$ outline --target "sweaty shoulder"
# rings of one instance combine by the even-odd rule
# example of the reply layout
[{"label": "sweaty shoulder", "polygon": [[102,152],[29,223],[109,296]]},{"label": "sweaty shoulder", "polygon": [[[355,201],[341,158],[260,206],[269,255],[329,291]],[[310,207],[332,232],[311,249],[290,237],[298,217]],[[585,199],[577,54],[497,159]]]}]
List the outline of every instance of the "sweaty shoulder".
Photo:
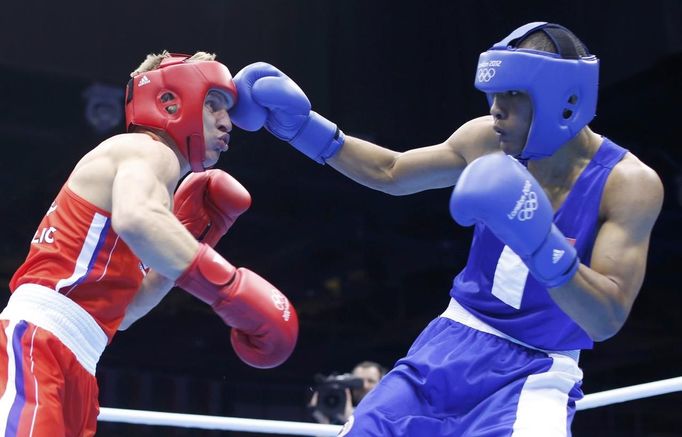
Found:
[{"label": "sweaty shoulder", "polygon": [[657,173],[631,153],[627,153],[619,163],[613,168],[605,186],[601,207],[601,214],[603,219],[619,222],[641,222],[652,226],[661,209],[663,200],[663,185]]},{"label": "sweaty shoulder", "polygon": [[499,139],[493,129],[493,121],[492,116],[483,116],[471,120],[459,127],[446,141],[459,155],[463,157],[468,164],[477,158],[500,150],[499,143]]},{"label": "sweaty shoulder", "polygon": [[165,144],[152,138],[148,135],[139,133],[127,133],[112,137],[104,141],[83,157],[76,166],[69,179],[68,184],[69,188],[80,196],[99,207],[106,210],[111,211],[111,191],[113,182],[119,168],[132,162],[144,163],[144,168],[152,174],[172,191],[180,176],[180,164],[174,152]]}]

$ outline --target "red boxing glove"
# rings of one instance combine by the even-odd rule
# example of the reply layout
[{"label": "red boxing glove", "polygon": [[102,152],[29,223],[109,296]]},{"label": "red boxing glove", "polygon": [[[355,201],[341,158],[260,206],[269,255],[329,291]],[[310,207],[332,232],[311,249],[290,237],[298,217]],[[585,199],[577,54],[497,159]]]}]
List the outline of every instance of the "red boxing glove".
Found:
[{"label": "red boxing glove", "polygon": [[201,247],[190,265],[177,280],[177,285],[210,305],[226,324],[232,327],[231,342],[236,353],[243,361],[251,366],[263,369],[275,367],[284,362],[292,353],[296,343],[298,334],[298,319],[295,309],[284,295],[267,281],[255,273],[245,268],[236,268],[206,244],[201,244]]},{"label": "red boxing glove", "polygon": [[174,202],[173,213],[198,241],[207,243],[213,248],[220,239],[229,229],[240,215],[246,211],[251,205],[251,197],[247,190],[233,177],[221,170],[214,169],[188,175],[178,188],[174,196]]}]

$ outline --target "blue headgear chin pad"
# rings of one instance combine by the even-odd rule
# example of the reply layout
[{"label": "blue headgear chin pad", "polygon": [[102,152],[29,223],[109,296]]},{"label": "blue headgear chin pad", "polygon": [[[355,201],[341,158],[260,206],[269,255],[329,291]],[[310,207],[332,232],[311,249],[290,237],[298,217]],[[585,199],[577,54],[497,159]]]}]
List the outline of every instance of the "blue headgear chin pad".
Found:
[{"label": "blue headgear chin pad", "polygon": [[514,90],[529,94],[533,107],[533,116],[526,144],[520,155],[520,159],[538,159],[550,156],[566,142],[572,138],[595,117],[597,103],[599,62],[594,55],[578,56],[574,59],[565,59],[558,54],[528,49],[511,48],[509,43],[549,25],[543,21],[524,25],[480,55],[475,80],[476,88],[486,93],[491,106],[493,94]]}]

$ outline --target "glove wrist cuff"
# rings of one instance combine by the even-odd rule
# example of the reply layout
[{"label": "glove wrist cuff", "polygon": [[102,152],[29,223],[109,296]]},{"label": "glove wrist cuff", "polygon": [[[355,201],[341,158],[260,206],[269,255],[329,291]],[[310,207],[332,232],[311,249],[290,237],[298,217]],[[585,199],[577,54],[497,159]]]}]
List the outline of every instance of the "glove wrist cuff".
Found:
[{"label": "glove wrist cuff", "polygon": [[315,112],[311,111],[308,119],[295,137],[290,140],[290,144],[310,158],[321,164],[325,164],[327,160],[334,156],[342,146],[345,140],[345,136],[341,130],[332,122]]},{"label": "glove wrist cuff", "polygon": [[212,248],[208,245],[202,243],[197,253],[192,261],[185,271],[177,278],[176,285],[182,288],[204,302],[212,306],[222,298],[221,291],[233,281],[235,277],[236,269]]},{"label": "glove wrist cuff", "polygon": [[553,223],[550,232],[547,237],[526,263],[534,277],[547,288],[552,288],[560,286],[571,280],[577,271],[580,264],[576,250],[559,229]]}]

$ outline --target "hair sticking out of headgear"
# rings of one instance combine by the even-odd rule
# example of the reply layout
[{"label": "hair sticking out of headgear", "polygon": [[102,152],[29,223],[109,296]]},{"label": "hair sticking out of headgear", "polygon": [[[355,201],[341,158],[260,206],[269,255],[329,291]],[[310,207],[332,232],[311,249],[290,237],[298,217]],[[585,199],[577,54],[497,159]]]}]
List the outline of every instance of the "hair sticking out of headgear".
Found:
[{"label": "hair sticking out of headgear", "polygon": [[524,37],[511,42],[511,46],[515,48],[524,48],[558,54],[562,59],[578,59],[591,56],[585,44],[574,34],[566,28],[557,24],[548,24],[530,32]]},{"label": "hair sticking out of headgear", "polygon": [[189,163],[193,172],[204,171],[203,163],[205,155],[205,142],[203,132],[203,109],[205,97],[210,90],[222,91],[236,103],[237,92],[230,73],[226,66],[213,60],[195,60],[192,56],[183,54],[164,53],[156,69],[138,73],[129,81],[126,92],[126,123],[129,131],[136,126],[163,130],[172,138],[182,155]]},{"label": "hair sticking out of headgear", "polygon": [[[589,53],[584,45],[573,33],[560,25],[543,22],[535,22],[521,26],[505,38],[480,55],[475,80],[475,87],[486,93],[490,104],[494,94],[513,90],[527,93],[533,105],[533,118],[526,143],[520,155],[521,159],[538,159],[550,156],[565,143],[571,139],[594,118],[596,111],[599,65],[598,59]],[[548,42],[555,50],[544,50]]]}]

